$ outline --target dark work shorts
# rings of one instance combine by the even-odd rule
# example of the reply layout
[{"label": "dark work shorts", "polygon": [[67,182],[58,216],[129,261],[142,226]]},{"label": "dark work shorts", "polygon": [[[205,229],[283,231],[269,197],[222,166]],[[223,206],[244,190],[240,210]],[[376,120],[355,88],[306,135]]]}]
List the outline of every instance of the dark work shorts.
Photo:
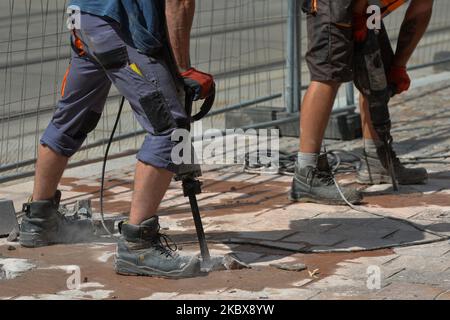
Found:
[{"label": "dark work shorts", "polygon": [[352,20],[352,6],[353,0],[303,0],[303,11],[307,13],[307,25],[308,47],[306,58],[312,81],[332,81],[340,83],[351,81],[353,77],[352,64],[353,53],[354,47],[353,43]]},{"label": "dark work shorts", "polygon": [[[333,81],[339,83],[348,82],[353,80],[353,59],[354,47],[352,25],[352,8],[353,0],[315,0],[303,0],[303,11],[307,13],[308,50],[306,56],[307,63],[311,74],[311,81]],[[394,54],[392,50],[388,34],[383,24],[378,37],[383,60],[387,72],[391,65]]]}]

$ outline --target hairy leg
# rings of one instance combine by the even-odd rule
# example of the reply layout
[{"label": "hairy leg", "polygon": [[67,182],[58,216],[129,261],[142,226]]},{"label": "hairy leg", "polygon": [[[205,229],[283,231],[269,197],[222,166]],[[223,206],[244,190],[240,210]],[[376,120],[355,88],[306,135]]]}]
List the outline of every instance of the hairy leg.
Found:
[{"label": "hairy leg", "polygon": [[160,169],[139,161],[136,166],[134,188],[130,217],[130,223],[137,225],[146,220],[156,215],[157,210],[166,192],[173,177],[173,173],[164,169]]},{"label": "hairy leg", "polygon": [[40,144],[38,152],[38,158],[35,169],[35,175],[33,197],[33,201],[47,200],[52,199],[54,196],[61,178],[67,165],[69,158],[61,155],[57,153],[48,147],[41,145]]},{"label": "hairy leg", "polygon": [[312,81],[305,95],[301,110],[301,116],[300,125],[301,131],[300,148],[300,152],[307,153],[320,153],[322,143],[326,128],[328,124],[335,98],[340,85],[334,82],[322,82]]}]

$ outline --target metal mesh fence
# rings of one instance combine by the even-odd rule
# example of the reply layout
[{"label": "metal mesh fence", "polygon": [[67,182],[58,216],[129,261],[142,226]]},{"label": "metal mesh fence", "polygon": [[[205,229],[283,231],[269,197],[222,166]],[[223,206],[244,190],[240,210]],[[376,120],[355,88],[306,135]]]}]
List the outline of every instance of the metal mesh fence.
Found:
[{"label": "metal mesh fence", "polygon": [[[65,21],[65,10],[68,0],[2,0],[0,6],[0,181],[32,172],[39,139],[53,114],[60,92],[60,83],[68,64],[70,49]],[[197,8],[193,31],[191,52],[193,64],[198,68],[215,75],[218,86],[218,95],[215,108],[220,109],[232,106],[236,111],[248,105],[284,107],[284,91],[286,75],[286,39],[288,0],[197,0]],[[412,65],[419,66],[433,62],[435,52],[450,51],[450,20],[450,3],[446,0],[436,0],[434,16],[429,31],[412,59]],[[91,161],[101,157],[117,112],[119,97],[118,93],[113,89],[108,100],[103,116],[97,128],[88,138],[81,151],[73,157],[72,162]],[[138,149],[143,139],[143,135],[129,108],[125,109],[117,134],[120,139],[113,145],[112,154],[118,155],[125,152]],[[394,44],[405,8],[387,18],[387,26]],[[227,126],[226,117],[227,113],[221,113],[204,120],[203,127],[223,128]],[[308,85],[309,75],[303,58],[301,64],[301,84]],[[302,33],[302,58],[307,47],[306,34]],[[306,30],[304,16],[302,16],[302,30]],[[340,99],[338,104],[345,106],[345,99]]]}]

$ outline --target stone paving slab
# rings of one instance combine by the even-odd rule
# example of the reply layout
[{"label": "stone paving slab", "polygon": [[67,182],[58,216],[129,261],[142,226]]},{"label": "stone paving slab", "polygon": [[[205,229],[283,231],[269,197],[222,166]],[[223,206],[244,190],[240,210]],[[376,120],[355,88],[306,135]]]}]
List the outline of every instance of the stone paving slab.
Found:
[{"label": "stone paving slab", "polygon": [[375,299],[396,300],[433,300],[444,293],[446,291],[441,289],[431,286],[421,284],[417,284],[403,283],[399,282],[397,283],[393,283],[383,289],[375,295]]}]

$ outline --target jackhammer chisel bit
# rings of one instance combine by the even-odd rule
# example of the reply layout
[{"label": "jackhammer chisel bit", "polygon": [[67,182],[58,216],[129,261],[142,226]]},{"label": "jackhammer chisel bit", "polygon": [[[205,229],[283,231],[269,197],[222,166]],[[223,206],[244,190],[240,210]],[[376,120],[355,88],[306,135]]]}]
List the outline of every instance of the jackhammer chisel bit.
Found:
[{"label": "jackhammer chisel bit", "polygon": [[183,176],[182,179],[183,192],[185,197],[188,197],[191,208],[197,235],[199,242],[202,259],[203,267],[207,268],[210,263],[211,257],[209,251],[203,226],[199,209],[197,200],[196,195],[201,193],[201,182],[192,176]]}]

